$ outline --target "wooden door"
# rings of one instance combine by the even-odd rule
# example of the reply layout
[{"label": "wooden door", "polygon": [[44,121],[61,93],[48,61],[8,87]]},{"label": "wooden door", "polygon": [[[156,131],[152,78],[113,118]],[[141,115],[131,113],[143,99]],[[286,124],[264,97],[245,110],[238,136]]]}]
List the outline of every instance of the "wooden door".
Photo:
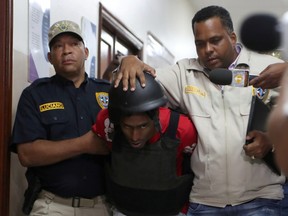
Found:
[{"label": "wooden door", "polygon": [[10,164],[10,153],[8,149],[9,138],[11,133],[11,121],[12,99],[12,53],[13,47],[12,49],[13,42],[12,44],[13,14],[13,9],[12,0],[1,0],[0,3],[0,64],[0,216],[9,216],[9,206]]}]

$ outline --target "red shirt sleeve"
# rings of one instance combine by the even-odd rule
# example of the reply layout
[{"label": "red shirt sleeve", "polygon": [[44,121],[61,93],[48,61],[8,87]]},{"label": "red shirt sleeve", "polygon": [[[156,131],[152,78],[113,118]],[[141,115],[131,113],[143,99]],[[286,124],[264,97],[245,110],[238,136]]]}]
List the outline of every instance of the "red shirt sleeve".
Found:
[{"label": "red shirt sleeve", "polygon": [[179,148],[179,152],[192,153],[194,150],[196,146],[197,140],[198,135],[195,126],[188,116],[181,114],[179,120],[179,122],[177,132],[177,138],[179,138],[180,142]]},{"label": "red shirt sleeve", "polygon": [[112,141],[112,137],[111,139],[114,129],[113,124],[111,123],[109,118],[108,109],[103,109],[98,113],[95,124],[92,127],[92,131],[100,137],[100,138],[105,140],[111,149]]},{"label": "red shirt sleeve", "polygon": [[195,127],[191,120],[190,120],[188,116],[181,114],[179,120],[179,122],[177,130],[177,137],[180,141],[177,154],[177,174],[180,175],[182,174],[183,153],[191,155],[193,152],[196,146],[197,140],[197,132]]}]

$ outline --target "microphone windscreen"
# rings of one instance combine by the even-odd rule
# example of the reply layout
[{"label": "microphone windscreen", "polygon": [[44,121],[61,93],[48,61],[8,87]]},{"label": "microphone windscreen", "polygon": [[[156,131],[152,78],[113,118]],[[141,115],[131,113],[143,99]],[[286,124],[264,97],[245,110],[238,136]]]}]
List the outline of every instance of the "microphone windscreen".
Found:
[{"label": "microphone windscreen", "polygon": [[279,47],[280,43],[281,37],[278,25],[278,20],[274,16],[267,14],[260,14],[256,15],[253,15],[244,20],[241,26],[240,31],[240,37],[243,44],[249,49],[259,52],[265,52],[273,50]]},{"label": "microphone windscreen", "polygon": [[230,85],[232,82],[232,72],[230,70],[222,68],[216,68],[218,69],[211,70],[209,73],[209,80],[214,83],[220,85]]}]

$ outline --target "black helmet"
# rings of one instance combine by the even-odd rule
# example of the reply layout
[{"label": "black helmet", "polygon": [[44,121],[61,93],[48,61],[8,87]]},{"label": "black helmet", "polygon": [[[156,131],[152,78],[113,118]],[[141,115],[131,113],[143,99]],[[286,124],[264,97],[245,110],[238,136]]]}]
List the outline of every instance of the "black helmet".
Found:
[{"label": "black helmet", "polygon": [[136,79],[136,89],[133,91],[128,90],[123,92],[123,86],[121,81],[116,89],[112,86],[109,92],[109,102],[108,107],[110,120],[114,123],[118,123],[119,118],[123,114],[128,114],[146,112],[157,108],[166,104],[167,102],[167,98],[163,93],[162,89],[160,85],[154,78],[151,74],[145,73],[146,85],[144,89],[140,84],[139,79]]}]

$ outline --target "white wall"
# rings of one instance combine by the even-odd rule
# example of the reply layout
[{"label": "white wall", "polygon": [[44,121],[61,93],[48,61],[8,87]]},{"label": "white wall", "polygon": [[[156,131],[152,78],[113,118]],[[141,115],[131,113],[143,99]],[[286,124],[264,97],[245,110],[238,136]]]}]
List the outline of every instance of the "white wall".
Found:
[{"label": "white wall", "polygon": [[[145,47],[147,31],[151,31],[168,49],[174,55],[176,60],[187,57],[195,57],[196,55],[194,43],[194,39],[191,28],[191,22],[194,12],[188,0],[100,0],[101,3],[116,17],[122,22],[138,37],[144,42],[144,61],[145,59]],[[27,82],[28,72],[28,6],[29,0],[14,0],[14,10],[13,47],[13,104],[12,109],[13,117],[12,121],[14,122],[14,117],[19,97],[23,89],[30,84]],[[98,26],[99,0],[51,0],[50,24],[59,20],[66,19],[72,20],[80,24],[82,16],[83,16]],[[19,163],[17,155],[12,154],[11,163],[10,205],[10,216],[22,216],[21,207],[23,200],[23,194],[26,186],[26,182],[24,174],[25,170]]]},{"label": "white wall", "polygon": [[[194,11],[187,0],[120,0],[103,0],[102,4],[106,7],[116,16],[120,19],[139,37],[145,42],[147,31],[151,31],[168,49],[174,55],[176,60],[183,58],[196,56],[195,51],[194,39],[191,26],[191,20],[194,14]],[[145,59],[145,52],[144,57]]]},{"label": "white wall", "polygon": [[[174,55],[176,60],[187,57],[192,57],[196,56],[194,43],[194,39],[191,28],[191,20],[194,14],[194,10],[188,0],[103,0],[83,0],[79,1],[67,0],[51,0],[50,24],[62,19],[69,19],[80,24],[81,17],[84,16],[98,26],[98,12],[99,2],[100,2],[129,28],[138,37],[145,42],[147,31],[151,31],[168,49]],[[28,0],[14,0],[14,49],[27,54],[28,50]]]}]

